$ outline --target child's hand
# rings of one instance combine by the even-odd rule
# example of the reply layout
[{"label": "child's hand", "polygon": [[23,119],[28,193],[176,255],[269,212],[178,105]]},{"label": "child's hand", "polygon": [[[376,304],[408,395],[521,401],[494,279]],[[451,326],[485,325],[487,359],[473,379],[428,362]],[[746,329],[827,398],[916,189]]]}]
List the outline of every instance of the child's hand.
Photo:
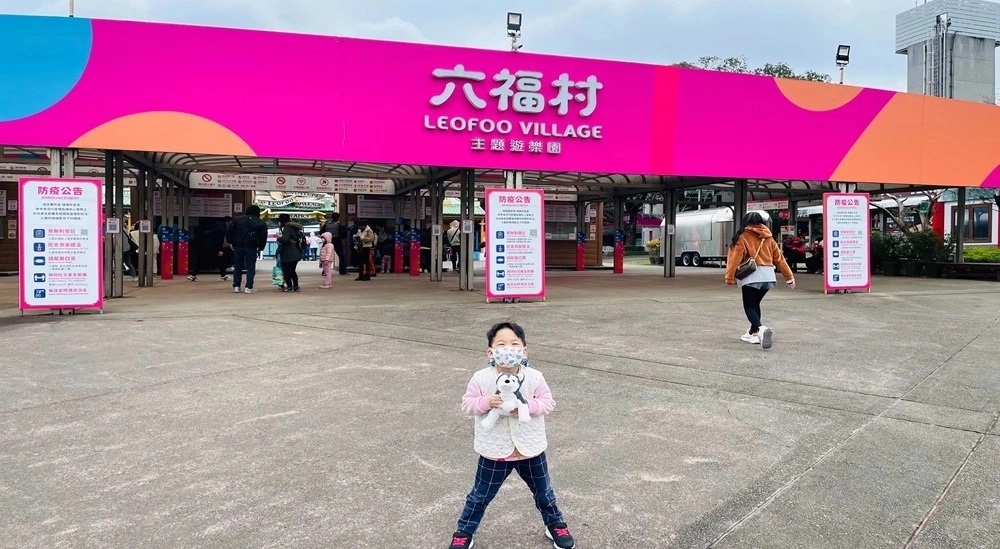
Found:
[{"label": "child's hand", "polygon": [[491,408],[498,408],[502,406],[503,402],[502,398],[498,395],[494,395],[489,398],[489,404]]}]

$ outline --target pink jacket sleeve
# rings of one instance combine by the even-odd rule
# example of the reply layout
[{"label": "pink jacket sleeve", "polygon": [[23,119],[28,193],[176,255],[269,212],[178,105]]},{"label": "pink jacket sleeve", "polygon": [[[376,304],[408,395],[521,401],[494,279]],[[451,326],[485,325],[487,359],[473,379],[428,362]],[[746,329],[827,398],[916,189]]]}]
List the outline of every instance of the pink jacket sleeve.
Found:
[{"label": "pink jacket sleeve", "polygon": [[555,408],[555,402],[551,395],[551,391],[543,376],[534,393],[528,400],[528,407],[530,415],[546,415],[552,412]]},{"label": "pink jacket sleeve", "polygon": [[331,243],[325,243],[321,249],[319,258],[321,262],[327,262],[331,263],[335,260],[336,256],[334,248]]},{"label": "pink jacket sleeve", "polygon": [[489,404],[489,397],[483,394],[482,389],[473,377],[469,383],[462,399],[461,407],[464,414],[469,415],[478,415],[487,413],[490,409]]}]

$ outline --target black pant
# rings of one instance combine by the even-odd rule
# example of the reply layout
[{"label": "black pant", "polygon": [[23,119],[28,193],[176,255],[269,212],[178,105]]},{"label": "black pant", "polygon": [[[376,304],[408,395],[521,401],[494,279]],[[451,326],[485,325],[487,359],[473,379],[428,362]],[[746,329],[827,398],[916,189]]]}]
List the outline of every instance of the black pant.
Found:
[{"label": "black pant", "polygon": [[760,329],[762,320],[761,303],[768,291],[767,289],[759,289],[749,286],[742,286],[742,295],[743,303],[746,315],[751,325],[749,333],[756,334]]},{"label": "black pant", "polygon": [[335,252],[337,255],[339,262],[339,275],[346,275],[347,271],[347,263],[343,247],[339,246],[335,246]]},{"label": "black pant", "polygon": [[295,289],[299,289],[299,279],[296,270],[298,261],[292,262],[282,262],[281,268],[286,288]]},{"label": "black pant", "polygon": [[461,246],[451,245],[450,248],[451,261],[453,269],[456,273],[459,269],[460,251]]}]

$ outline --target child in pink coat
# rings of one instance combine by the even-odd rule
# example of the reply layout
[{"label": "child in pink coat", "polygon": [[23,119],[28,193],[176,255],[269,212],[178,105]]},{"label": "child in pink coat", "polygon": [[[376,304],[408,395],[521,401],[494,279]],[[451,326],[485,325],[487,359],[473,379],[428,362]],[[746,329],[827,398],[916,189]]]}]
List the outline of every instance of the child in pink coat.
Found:
[{"label": "child in pink coat", "polygon": [[330,289],[332,286],[332,273],[337,257],[332,241],[332,234],[329,232],[325,232],[320,236],[323,240],[323,244],[319,254],[320,267],[323,275],[325,276],[324,285],[319,288],[323,289]]}]

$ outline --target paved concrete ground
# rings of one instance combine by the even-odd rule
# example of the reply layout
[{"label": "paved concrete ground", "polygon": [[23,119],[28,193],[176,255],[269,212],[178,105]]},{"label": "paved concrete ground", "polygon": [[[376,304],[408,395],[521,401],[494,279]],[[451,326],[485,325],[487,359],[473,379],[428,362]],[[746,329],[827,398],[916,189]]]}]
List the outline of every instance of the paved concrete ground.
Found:
[{"label": "paved concrete ground", "polygon": [[[333,291],[320,292],[318,275],[307,265],[302,294],[233,295],[227,283],[175,281],[110,302],[104,315],[17,317],[14,279],[0,279],[0,547],[352,548],[446,547],[474,474],[471,423],[457,407],[471,373],[484,365],[485,329],[496,320],[511,318],[525,325],[535,366],[546,374],[559,406],[548,422],[550,464],[559,501],[582,548],[953,548],[1000,547],[1000,357],[1000,284],[933,280],[877,279],[873,295],[823,296],[817,277],[802,276],[800,291],[776,290],[764,303],[765,318],[777,333],[775,349],[768,354],[737,339],[745,328],[737,292],[722,286],[718,269],[684,270],[676,280],[659,279],[655,268],[630,265],[626,276],[598,273],[552,273],[545,303],[486,304],[480,294],[458,292],[455,275],[445,284],[387,275],[365,284],[338,277]],[[529,493],[516,476],[501,490],[477,537],[477,548],[548,548]]]}]

